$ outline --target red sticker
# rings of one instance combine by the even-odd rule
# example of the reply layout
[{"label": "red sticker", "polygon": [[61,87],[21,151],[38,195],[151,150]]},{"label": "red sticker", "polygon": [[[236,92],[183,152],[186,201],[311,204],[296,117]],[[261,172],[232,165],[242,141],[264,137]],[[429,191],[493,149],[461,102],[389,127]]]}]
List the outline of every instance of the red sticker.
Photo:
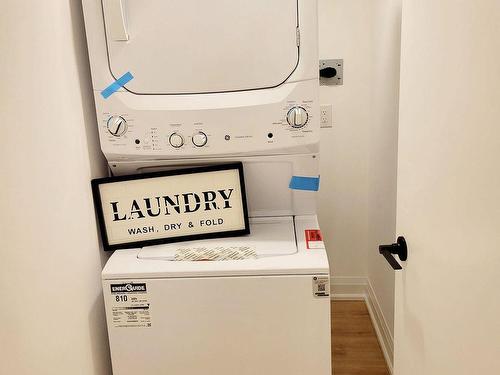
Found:
[{"label": "red sticker", "polygon": [[318,229],[307,229],[306,231],[305,229],[306,248],[309,249],[324,249],[325,247],[324,248],[323,238],[320,230]]}]

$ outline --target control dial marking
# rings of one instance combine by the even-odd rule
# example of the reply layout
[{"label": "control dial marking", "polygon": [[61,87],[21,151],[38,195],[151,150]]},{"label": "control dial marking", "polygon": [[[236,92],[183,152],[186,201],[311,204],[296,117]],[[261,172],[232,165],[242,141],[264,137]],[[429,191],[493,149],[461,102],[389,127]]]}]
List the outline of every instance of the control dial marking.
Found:
[{"label": "control dial marking", "polygon": [[169,142],[171,146],[175,148],[179,148],[183,146],[184,144],[184,139],[181,134],[177,133],[172,133],[169,138]]},{"label": "control dial marking", "polygon": [[107,129],[110,134],[116,137],[119,137],[125,134],[127,130],[127,123],[125,119],[123,117],[119,116],[113,116],[108,119],[107,124]]},{"label": "control dial marking", "polygon": [[295,128],[301,128],[307,124],[309,117],[308,113],[303,107],[297,106],[293,107],[288,111],[287,116],[287,121],[289,125]]},{"label": "control dial marking", "polygon": [[208,141],[208,138],[206,134],[205,133],[200,131],[200,132],[195,133],[192,137],[192,141],[194,145],[198,147],[202,147],[206,145]]}]

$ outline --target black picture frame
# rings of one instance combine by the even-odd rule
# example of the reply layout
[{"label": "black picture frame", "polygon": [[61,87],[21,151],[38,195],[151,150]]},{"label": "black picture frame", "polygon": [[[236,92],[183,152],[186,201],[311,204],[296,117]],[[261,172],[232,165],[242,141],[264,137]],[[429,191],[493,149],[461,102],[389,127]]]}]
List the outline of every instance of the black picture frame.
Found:
[{"label": "black picture frame", "polygon": [[[243,167],[242,162],[235,162],[231,163],[221,164],[207,166],[183,168],[179,169],[141,174],[108,177],[95,179],[91,181],[92,192],[103,246],[105,251],[111,251],[125,249],[129,249],[162,244],[206,239],[223,238],[250,234],[250,230]],[[111,244],[109,243],[100,190],[100,186],[104,184],[154,178],[219,171],[224,171],[227,170],[238,170],[244,220],[245,227],[240,230],[233,230],[180,236],[136,241],[117,244]]]}]

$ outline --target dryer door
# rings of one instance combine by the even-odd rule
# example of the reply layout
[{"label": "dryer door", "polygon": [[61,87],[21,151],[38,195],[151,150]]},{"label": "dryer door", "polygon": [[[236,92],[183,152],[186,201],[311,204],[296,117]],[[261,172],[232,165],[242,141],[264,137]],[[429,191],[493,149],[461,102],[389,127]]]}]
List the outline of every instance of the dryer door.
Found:
[{"label": "dryer door", "polygon": [[109,65],[112,75],[117,79],[129,70],[135,78],[125,86],[129,91],[139,94],[177,94],[223,92],[274,87],[284,83],[298,65],[299,53],[297,38],[298,15],[297,0],[152,0],[102,0],[105,20]]}]

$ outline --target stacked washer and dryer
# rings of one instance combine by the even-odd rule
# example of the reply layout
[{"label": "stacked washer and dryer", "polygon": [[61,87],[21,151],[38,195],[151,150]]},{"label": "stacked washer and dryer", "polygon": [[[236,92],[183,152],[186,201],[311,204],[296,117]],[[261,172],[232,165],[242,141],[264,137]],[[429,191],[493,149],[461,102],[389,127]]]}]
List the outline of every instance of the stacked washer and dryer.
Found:
[{"label": "stacked washer and dryer", "polygon": [[[82,0],[83,4],[101,148],[114,176],[242,161],[244,167],[251,235],[241,237],[185,242],[181,246],[247,246],[256,250],[257,259],[203,262],[174,260],[179,243],[115,251],[105,266],[102,275],[113,371],[114,375],[269,374],[278,375],[331,374],[329,275],[328,259],[320,236],[316,215],[316,188],[300,181],[318,181],[319,132],[317,0],[182,0]],[[120,325],[114,306],[121,285],[133,293],[148,306],[136,325]],[[106,99],[100,91],[129,71],[133,78]]]}]

